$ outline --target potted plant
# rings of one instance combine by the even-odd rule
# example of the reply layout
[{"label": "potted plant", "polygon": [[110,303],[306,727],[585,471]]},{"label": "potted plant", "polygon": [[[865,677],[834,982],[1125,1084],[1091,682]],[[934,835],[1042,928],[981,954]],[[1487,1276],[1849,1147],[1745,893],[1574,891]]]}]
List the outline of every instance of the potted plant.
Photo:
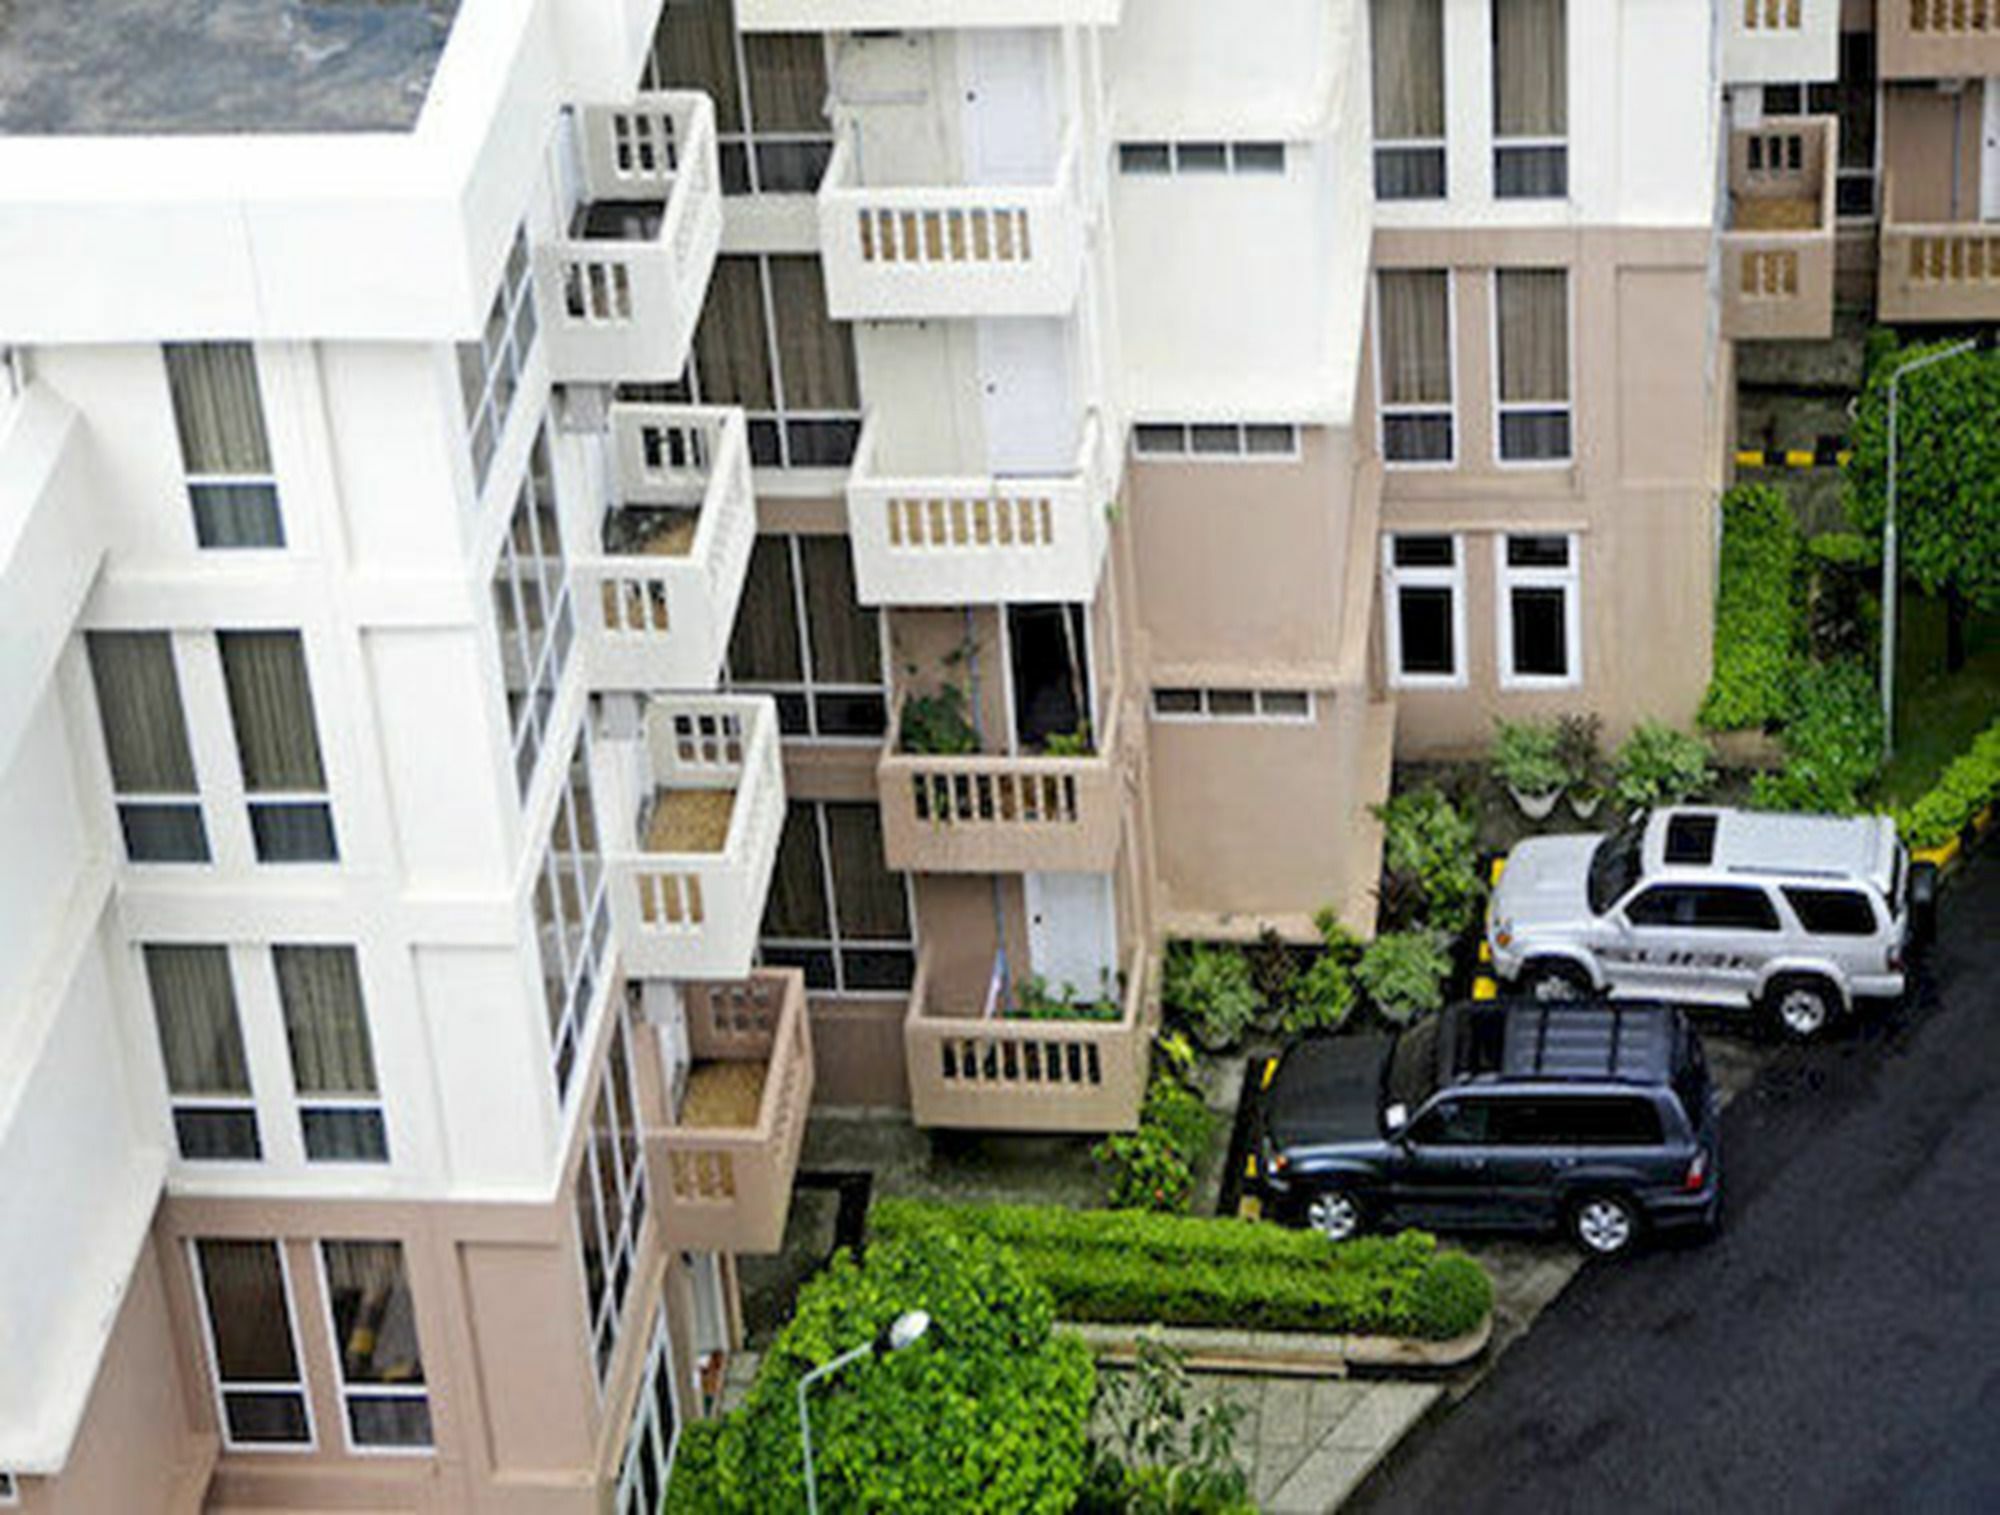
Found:
[{"label": "potted plant", "polygon": [[1590,819],[1602,803],[1606,790],[1600,740],[1602,721],[1597,714],[1572,713],[1561,717],[1558,723],[1557,756],[1565,774],[1567,799],[1570,810],[1580,820]]},{"label": "potted plant", "polygon": [[1506,786],[1520,810],[1531,820],[1541,820],[1551,812],[1563,790],[1567,775],[1558,755],[1559,730],[1555,723],[1543,721],[1510,722],[1498,719],[1491,757],[1492,768],[1497,778]]}]

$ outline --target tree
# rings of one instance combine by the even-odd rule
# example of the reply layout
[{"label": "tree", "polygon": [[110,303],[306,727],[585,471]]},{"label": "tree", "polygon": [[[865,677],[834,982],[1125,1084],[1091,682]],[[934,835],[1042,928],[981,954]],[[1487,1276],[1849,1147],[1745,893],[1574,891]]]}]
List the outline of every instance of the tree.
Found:
[{"label": "tree", "polygon": [[[1904,376],[1900,381],[1897,414],[1897,520],[1902,570],[1931,593],[1944,595],[1948,617],[1948,665],[1955,670],[1964,662],[1964,627],[1967,605],[2000,612],[2000,352],[1975,350]],[[1900,349],[1887,340],[1871,342],[1869,373],[1856,413],[1844,494],[1848,513],[1857,529],[1873,537],[1881,534],[1887,509],[1888,379],[1898,366],[1944,346],[1937,343]]]}]

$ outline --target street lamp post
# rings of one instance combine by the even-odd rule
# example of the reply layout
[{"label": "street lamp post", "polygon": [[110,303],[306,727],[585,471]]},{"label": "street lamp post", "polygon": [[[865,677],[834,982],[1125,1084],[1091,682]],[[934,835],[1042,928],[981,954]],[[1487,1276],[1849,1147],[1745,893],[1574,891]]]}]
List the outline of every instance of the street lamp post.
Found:
[{"label": "street lamp post", "polygon": [[818,1510],[808,1400],[811,1385],[864,1357],[884,1355],[906,1349],[924,1336],[931,1324],[930,1316],[920,1309],[902,1314],[874,1339],[842,1354],[803,1375],[797,1384],[797,1402],[803,1449],[803,1464],[809,1515],[818,1515]]}]

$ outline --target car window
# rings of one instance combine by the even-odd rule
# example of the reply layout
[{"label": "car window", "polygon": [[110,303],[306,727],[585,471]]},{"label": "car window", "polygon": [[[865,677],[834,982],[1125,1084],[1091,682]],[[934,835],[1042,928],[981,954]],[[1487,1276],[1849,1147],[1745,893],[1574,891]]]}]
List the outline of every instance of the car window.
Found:
[{"label": "car window", "polygon": [[1592,912],[1602,916],[1639,880],[1644,826],[1643,815],[1618,831],[1606,836],[1594,850],[1587,874],[1587,899]]},{"label": "car window", "polygon": [[1485,1144],[1490,1140],[1492,1102],[1482,1099],[1459,1098],[1442,1100],[1425,1112],[1412,1127],[1412,1140],[1421,1145],[1463,1146]]},{"label": "car window", "polygon": [[1646,890],[1634,899],[1627,908],[1626,914],[1634,925],[1653,927],[1685,927],[1692,924],[1694,917],[1693,890],[1687,886],[1659,885]]},{"label": "car window", "polygon": [[1580,1096],[1509,1099],[1496,1104],[1491,1141],[1501,1145],[1544,1146],[1632,1146],[1657,1144],[1663,1139],[1658,1113],[1649,1100],[1636,1096]]},{"label": "car window", "polygon": [[1692,887],[1693,905],[1692,926],[1697,929],[1726,930],[1778,931],[1779,921],[1775,907],[1766,889],[1753,885],[1702,885]]},{"label": "car window", "polygon": [[1786,886],[1782,891],[1805,930],[1814,934],[1864,937],[1874,935],[1878,928],[1874,910],[1867,896],[1856,890]]},{"label": "car window", "polygon": [[1719,819],[1714,814],[1685,814],[1672,817],[1666,826],[1663,854],[1664,861],[1671,864],[1706,865],[1712,862]]}]

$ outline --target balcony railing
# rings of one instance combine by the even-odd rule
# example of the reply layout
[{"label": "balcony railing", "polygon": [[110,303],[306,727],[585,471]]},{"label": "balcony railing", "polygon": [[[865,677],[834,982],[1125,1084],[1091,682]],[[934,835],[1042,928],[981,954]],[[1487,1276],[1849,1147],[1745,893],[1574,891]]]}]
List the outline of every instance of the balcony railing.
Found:
[{"label": "balcony railing", "polygon": [[594,550],[575,553],[572,567],[588,681],[593,689],[643,691],[711,688],[719,676],[757,529],[744,417],[738,409],[619,404],[611,407],[605,459],[609,500],[591,527]]},{"label": "balcony railing", "polygon": [[[759,970],[740,981],[684,985],[683,1000],[693,1067],[680,1121],[645,1134],[653,1192],[659,1196],[667,1245],[680,1250],[774,1253],[781,1243],[814,1084],[810,1021],[802,975],[796,970]],[[744,1097],[740,1074],[758,1068],[763,1075],[752,1118],[742,1124],[724,1124],[721,1112],[701,1110],[700,1084],[706,1077],[736,1078],[733,1097]]]},{"label": "balcony railing", "polygon": [[851,131],[838,140],[816,199],[829,312],[835,319],[989,317],[1067,314],[1075,305],[1083,263],[1083,214],[1077,136],[1073,127],[1065,135],[1050,185],[869,187],[862,184],[858,145]]},{"label": "balcony railing", "polygon": [[947,756],[904,753],[897,749],[905,696],[898,697],[876,771],[886,861],[892,868],[915,872],[1107,871],[1114,865],[1120,839],[1123,803],[1120,711],[1115,689],[1104,698],[1105,714],[1095,753],[1080,757],[985,755]]},{"label": "balcony railing", "polygon": [[921,953],[905,1021],[905,1049],[913,1115],[917,1126],[1021,1131],[1102,1132],[1132,1129],[1137,1123],[1155,1018],[1147,980],[1148,958],[1143,946],[1130,957],[1119,1019],[1114,1022],[1007,1019],[998,1015],[994,995],[983,1009],[959,1009],[931,1004],[929,952]]},{"label": "balcony railing", "polygon": [[918,31],[948,28],[1009,27],[1113,26],[1119,21],[1124,0],[924,0],[737,0],[736,21],[742,32],[857,31]]},{"label": "balcony railing", "polygon": [[566,235],[539,249],[537,273],[553,377],[560,381],[648,380],[678,373],[686,359],[719,244],[721,203],[713,109],[705,94],[682,91],[648,91],[623,106],[579,106],[583,186]]},{"label": "balcony railing", "polygon": [[878,431],[873,419],[863,429],[845,491],[858,598],[862,604],[917,606],[1064,600],[1087,603],[1095,598],[1109,534],[1108,515],[1117,486],[1098,416],[1086,414],[1072,470],[1066,473],[1037,476],[904,477],[877,473]]},{"label": "balcony railing", "polygon": [[1897,220],[1894,175],[1885,173],[1878,281],[1877,316],[1884,322],[1937,322],[2000,321],[2000,224],[1971,222],[1916,223]]},{"label": "balcony railing", "polygon": [[627,973],[637,977],[737,979],[749,973],[783,822],[785,799],[775,707],[768,697],[673,695],[649,700],[640,756],[646,789],[622,850],[607,853],[611,903]]},{"label": "balcony railing", "polygon": [[1836,199],[1837,119],[1828,116],[1774,120],[1758,128],[1731,132],[1729,150],[1729,226],[1721,238],[1723,334],[1736,339],[1826,338],[1832,334]]},{"label": "balcony railing", "polygon": [[1875,9],[1878,77],[1885,79],[1949,79],[2000,75],[2000,0],[1880,0]]}]

